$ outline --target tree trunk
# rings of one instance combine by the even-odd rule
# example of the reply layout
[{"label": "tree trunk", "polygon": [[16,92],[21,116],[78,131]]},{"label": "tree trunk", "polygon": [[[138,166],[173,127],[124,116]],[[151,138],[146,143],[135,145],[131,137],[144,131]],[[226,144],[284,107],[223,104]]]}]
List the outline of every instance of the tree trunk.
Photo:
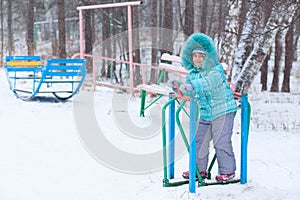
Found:
[{"label": "tree trunk", "polygon": [[162,45],[161,45],[163,49],[161,49],[161,54],[166,53],[172,54],[173,50],[173,45],[172,40],[173,38],[169,34],[169,30],[173,30],[173,14],[172,9],[173,1],[171,0],[164,0],[164,9],[170,11],[168,12],[164,12],[163,19],[162,28],[167,29],[164,31],[163,29],[162,36]]},{"label": "tree trunk", "polygon": [[0,9],[1,15],[1,67],[3,66],[3,62],[4,46],[4,31],[2,27],[4,27],[3,24],[4,26],[3,13],[3,0],[1,0],[0,5],[0,7],[1,11]]},{"label": "tree trunk", "polygon": [[272,12],[262,34],[259,37],[250,55],[247,59],[241,72],[237,79],[236,90],[238,92],[247,92],[250,86],[256,75],[260,69],[263,62],[278,30],[278,27],[283,25],[285,26],[289,26],[295,14],[297,7],[297,3],[283,4],[282,2],[278,2],[280,5],[273,6]]},{"label": "tree trunk", "polygon": [[282,54],[282,44],[281,42],[283,38],[282,37],[283,35],[282,31],[278,31],[275,37],[275,56],[274,61],[273,78],[272,83],[270,91],[273,92],[278,92],[279,90],[279,78],[280,66]]},{"label": "tree trunk", "polygon": [[[104,43],[108,45],[107,47],[106,45],[106,56],[110,58],[112,58],[112,53],[113,51],[111,47],[113,42],[112,40],[111,42],[112,32],[112,9],[107,9],[107,10],[109,14],[108,21],[109,22],[104,24],[104,25],[107,30],[108,35],[107,42]],[[113,73],[112,74],[113,68],[113,62],[111,61],[107,61],[107,68],[106,77],[112,79]]]},{"label": "tree trunk", "polygon": [[202,1],[202,5],[201,20],[201,24],[200,31],[205,34],[208,32],[206,32],[207,26],[207,21],[206,23],[207,17],[208,11],[207,13],[208,7],[207,8],[208,2],[208,0],[204,0]]},{"label": "tree trunk", "polygon": [[[261,71],[261,74],[260,81],[262,88],[261,86],[261,91],[267,91],[268,87],[268,61],[270,60],[271,52],[271,48],[270,47],[268,55],[267,54],[266,58],[265,58],[260,71]],[[265,27],[265,23],[266,25],[268,19],[270,16],[272,9],[272,3],[271,3],[268,1],[263,1],[263,11],[264,9],[263,16],[263,24]]]},{"label": "tree trunk", "polygon": [[[170,12],[164,12],[162,20],[162,26],[160,27],[164,28],[160,30],[162,38],[159,40],[161,41],[160,48],[161,55],[165,53],[173,54],[173,37],[172,33],[170,36],[170,30],[173,30],[173,11],[172,13],[173,5],[173,0],[164,0],[164,9]],[[167,79],[168,73],[166,73],[166,81]],[[160,77],[161,72],[160,70],[159,75]]]},{"label": "tree trunk", "polygon": [[[102,41],[105,46],[108,43],[106,42],[109,37],[109,26],[110,20],[108,15],[106,14],[105,13],[102,17],[103,22],[102,23]],[[108,68],[109,62],[102,60],[101,77],[109,77],[109,75],[105,72],[108,71],[110,70],[105,70]],[[102,56],[107,57],[108,57],[109,53],[109,51],[108,53],[109,48],[101,48],[102,50]],[[128,51],[126,51],[127,53],[128,55]],[[126,48],[128,45],[127,43],[127,45]]]},{"label": "tree trunk", "polygon": [[185,11],[184,24],[183,31],[185,35],[185,39],[187,39],[190,35],[194,33],[194,0],[186,0],[186,6]]},{"label": "tree trunk", "polygon": [[220,40],[221,36],[224,32],[225,26],[225,21],[224,17],[225,13],[224,8],[225,7],[227,6],[227,2],[226,0],[224,1],[225,0],[220,0],[220,4],[219,4],[217,20],[215,21],[217,21],[216,25],[217,25],[216,31],[212,37],[216,37],[216,38],[218,42],[218,47],[220,44]]},{"label": "tree trunk", "polygon": [[[84,26],[84,30],[85,38],[84,36],[85,42],[85,53],[88,54],[92,54],[93,46],[92,31],[93,33],[92,16],[93,11],[91,10],[85,10],[84,13],[84,17],[85,21]],[[88,59],[86,64],[88,73],[92,73],[93,68],[92,67],[92,60]]]},{"label": "tree trunk", "polygon": [[241,0],[241,1],[239,0],[240,8],[240,10],[238,18],[238,24],[237,41],[239,42],[242,35],[243,27],[245,23],[246,19],[246,17],[248,9],[248,1]]},{"label": "tree trunk", "polygon": [[[157,4],[158,8],[158,26],[156,26],[160,28],[163,27],[163,15],[164,17],[163,9],[164,3],[162,0],[157,2],[159,3]],[[161,31],[159,31],[158,34],[158,41],[159,39],[158,46],[160,46],[161,45],[163,36]]]},{"label": "tree trunk", "polygon": [[[214,34],[214,32],[212,30],[213,23],[214,23],[216,19],[215,16],[215,12],[217,4],[216,5],[216,0],[213,0],[212,3],[212,8],[210,14],[210,19],[208,23],[207,34],[213,36]],[[198,23],[197,21],[196,19],[196,23]],[[196,18],[197,20],[197,15]]]},{"label": "tree trunk", "polygon": [[267,91],[268,73],[268,61],[270,60],[270,56],[271,52],[269,52],[265,59],[264,60],[264,61],[261,68],[261,77],[260,81],[261,85],[262,86],[261,91]]},{"label": "tree trunk", "polygon": [[[296,18],[294,23],[295,29],[295,40],[293,45],[295,46],[293,47],[294,49],[295,50],[297,49],[298,41],[299,43],[300,33],[300,17]],[[299,51],[295,51],[294,52],[294,61],[295,61],[299,60],[297,59],[300,58]],[[300,16],[300,7],[299,5],[297,12],[297,16]]]},{"label": "tree trunk", "polygon": [[[120,52],[122,52],[122,54],[120,58],[121,60],[123,59],[124,61],[129,59],[128,51],[126,50],[128,47],[128,40],[127,38],[124,40],[118,40],[118,43],[120,48]],[[126,10],[123,9],[122,12],[119,13],[120,15],[121,20],[120,20],[122,24],[128,24],[127,21]],[[123,65],[122,63],[119,70],[120,83],[123,85],[124,85],[124,80],[122,75],[122,71]],[[124,75],[124,78],[130,77],[129,76],[129,65],[127,64],[125,64],[126,70],[126,77]],[[128,26],[121,26],[121,31],[122,33],[126,31],[127,27]]]},{"label": "tree trunk", "polygon": [[[141,63],[140,52],[140,40],[139,31],[137,31],[139,27],[138,7],[134,7],[133,10],[133,15],[135,16],[133,19],[133,29],[135,29],[135,31],[133,31],[133,38],[135,38],[133,42],[134,43],[133,45],[134,49],[133,47],[134,54],[133,58],[134,62]],[[136,66],[134,70],[135,72],[134,81],[134,85],[138,85],[142,83],[141,71],[141,67],[137,66]]]},{"label": "tree trunk", "polygon": [[59,0],[57,1],[58,9],[58,21],[59,39],[59,57],[61,58],[65,58],[67,57],[66,52],[66,40],[65,23],[65,4],[64,0]]},{"label": "tree trunk", "polygon": [[[152,47],[158,46],[157,45],[157,30],[154,28],[153,30],[152,28],[151,42],[152,40],[151,57],[151,63],[152,65],[157,63],[157,49]],[[152,27],[158,27],[157,26],[157,1],[152,1],[151,9],[152,11]],[[149,82],[150,84],[155,83],[157,79],[157,75],[156,70],[152,69],[151,68],[151,73]]]},{"label": "tree trunk", "polygon": [[286,35],[285,46],[285,61],[284,76],[282,85],[281,90],[281,92],[290,92],[290,75],[292,67],[293,62],[294,50],[293,40],[294,32],[294,27],[292,23]]},{"label": "tree trunk", "polygon": [[[222,36],[220,48],[220,61],[223,62],[227,63],[231,68],[232,70],[234,54],[237,48],[238,42],[237,38],[238,28],[238,22],[240,9],[242,2],[242,0],[237,0],[239,1],[233,0],[229,0],[228,3],[229,9],[229,14],[227,18],[226,19],[225,32]],[[231,79],[231,75],[229,75],[229,79]]]},{"label": "tree trunk", "polygon": [[257,3],[256,1],[252,1],[250,4],[250,9],[247,14],[246,21],[244,25],[241,37],[239,41],[238,46],[235,52],[235,59],[233,64],[232,75],[232,81],[235,85],[236,83],[239,75],[243,68],[244,64],[246,60],[250,54],[252,49],[253,49],[253,41],[254,39],[253,34],[256,30],[260,15]]},{"label": "tree trunk", "polygon": [[27,47],[27,54],[30,55],[34,55],[34,3],[35,5],[34,0],[29,0],[27,14],[27,41],[26,39]]},{"label": "tree trunk", "polygon": [[14,50],[13,35],[13,30],[12,32],[13,27],[12,22],[12,1],[8,1],[8,18],[7,22],[8,30],[8,50],[9,55],[12,55]]}]

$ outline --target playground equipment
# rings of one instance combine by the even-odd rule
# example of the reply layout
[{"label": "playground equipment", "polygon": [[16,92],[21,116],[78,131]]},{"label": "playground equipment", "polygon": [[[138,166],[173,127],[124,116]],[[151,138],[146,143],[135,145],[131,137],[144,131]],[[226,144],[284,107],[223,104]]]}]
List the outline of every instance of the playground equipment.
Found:
[{"label": "playground equipment", "polygon": [[[193,97],[184,97],[181,93],[177,94],[171,92],[169,95],[169,101],[162,106],[162,135],[163,157],[163,186],[168,187],[179,186],[185,184],[189,184],[190,192],[194,194],[197,181],[199,187],[220,184],[240,183],[244,185],[247,181],[247,151],[250,119],[251,107],[248,101],[248,94],[236,94],[235,98],[241,98],[241,159],[240,178],[225,182],[217,182],[211,181],[211,172],[217,158],[215,154],[208,168],[208,182],[201,179],[200,173],[196,164],[196,144],[195,140],[196,136],[197,104]],[[190,176],[189,180],[174,180],[175,150],[175,126],[176,124],[187,150],[189,153],[189,168]],[[180,114],[183,109],[190,119],[190,139],[187,138],[180,121]],[[152,102],[146,107],[143,97],[141,100],[141,107],[145,108],[149,108],[154,103]],[[190,111],[189,113],[183,108],[188,100],[190,103]],[[168,116],[169,124],[166,123],[166,110],[169,109]],[[155,91],[155,87],[149,92],[154,93]],[[155,102],[162,96],[158,96],[158,98],[154,100]],[[176,101],[178,104],[178,108],[175,107]],[[199,178],[196,182],[196,173]],[[158,90],[156,91],[158,94],[162,92]],[[168,126],[168,135],[166,132]]]},{"label": "playground equipment", "polygon": [[[171,187],[185,184],[189,184],[190,192],[195,193],[196,173],[198,178],[198,186],[204,186],[220,184],[238,183],[245,184],[247,181],[247,149],[249,129],[250,113],[251,108],[246,94],[234,93],[234,97],[241,100],[241,166],[240,179],[236,179],[226,182],[221,182],[205,181],[201,179],[200,173],[196,164],[196,144],[195,140],[196,136],[197,104],[193,97],[187,97],[183,96],[179,89],[179,85],[176,85],[178,94],[169,91],[169,101],[162,106],[162,133],[163,155],[163,162],[164,166],[163,170],[164,176],[163,183],[164,187]],[[189,168],[190,176],[189,180],[174,180],[175,150],[175,143],[174,145],[175,137],[175,120],[184,143],[189,154]],[[144,116],[144,111],[156,102],[161,98],[166,95],[166,91],[164,91],[160,85],[161,76],[156,86],[143,85],[140,87],[142,91],[140,116]],[[183,109],[190,119],[190,136],[189,141],[186,136],[179,117]],[[173,65],[163,63],[158,67],[162,67],[165,69],[172,70],[184,76],[187,72],[183,70],[183,68],[176,69]],[[172,62],[181,62],[180,58],[176,56],[171,56],[166,54],[162,56],[162,59]],[[158,97],[146,106],[145,101],[147,93],[156,94]],[[208,180],[211,180],[211,172],[217,158],[215,154],[208,168]],[[169,108],[169,112],[168,120],[169,118],[168,128],[169,132],[168,137],[168,144],[167,146],[166,119],[166,109]],[[183,107],[188,100],[190,103],[190,110],[189,114]],[[175,108],[176,101],[178,105],[177,111]]]},{"label": "playground equipment", "polygon": [[[79,40],[80,48],[80,52],[71,56],[74,58],[78,57],[83,58],[87,58],[92,60],[93,69],[92,80],[92,89],[96,91],[96,86],[102,86],[107,87],[129,91],[133,94],[136,92],[141,92],[141,88],[138,88],[134,83],[134,78],[136,71],[135,69],[140,68],[141,72],[142,79],[142,83],[145,84],[147,83],[147,73],[152,70],[157,72],[157,70],[161,71],[163,69],[156,66],[152,66],[147,64],[133,62],[133,31],[138,31],[132,29],[132,10],[133,6],[137,6],[142,5],[143,1],[133,1],[129,2],[113,3],[97,5],[82,6],[76,7],[79,12],[79,33],[80,35]],[[83,14],[85,11],[97,9],[119,8],[123,7],[127,8],[127,32],[124,33],[128,39],[128,47],[123,53],[123,50],[119,50],[121,55],[126,54],[129,60],[124,60],[98,55],[88,54],[84,52],[84,25]],[[125,84],[112,83],[112,76],[110,80],[111,83],[98,80],[100,70],[98,68],[102,63],[99,65],[97,61],[99,60],[112,67],[111,63],[113,63],[121,65],[125,64],[127,69],[128,69],[125,80]],[[170,31],[166,33],[168,33],[177,35],[179,33],[176,31]],[[169,69],[164,71],[175,71],[173,65],[173,69]],[[150,27],[147,31],[153,31]],[[111,24],[107,24],[107,26],[111,26]],[[146,34],[152,34],[150,32]],[[165,31],[167,29],[162,29]]]},{"label": "playground equipment", "polygon": [[[127,7],[128,33],[128,52],[129,62],[118,60],[121,63],[129,64],[130,70],[130,87],[133,94],[134,91],[133,82],[133,75],[134,71],[133,68],[134,64],[133,62],[133,58],[132,29],[132,6],[141,5],[143,1],[132,1],[134,2],[129,2],[115,3],[98,5],[82,6],[76,8],[79,12],[79,18],[80,46],[80,58],[84,58],[86,56],[90,56],[86,54],[84,54],[84,41],[83,20],[83,11],[86,10],[96,9],[103,8],[125,7]],[[95,68],[95,64],[93,64],[93,82],[95,88],[96,83]],[[97,57],[105,60],[116,61],[118,61],[115,59],[105,58],[103,57]],[[90,55],[92,58],[93,56]]]},{"label": "playground equipment", "polygon": [[[196,125],[197,113],[196,115],[197,106],[194,98],[189,98],[190,104],[190,145],[182,127],[179,117],[179,115],[183,108],[187,100],[179,101],[180,97],[175,96],[171,93],[169,96],[169,101],[163,106],[162,113],[162,129],[163,151],[164,175],[163,183],[164,187],[168,187],[177,186],[185,184],[189,184],[190,188],[190,192],[195,192],[196,174],[199,177],[198,182],[198,186],[206,186],[210,185],[221,184],[238,183],[245,184],[247,181],[247,150],[249,130],[249,125],[251,108],[250,104],[248,100],[247,94],[242,94],[241,99],[241,164],[240,179],[235,179],[231,181],[225,182],[206,182],[201,179],[200,173],[196,165],[196,145],[195,141],[196,129]],[[190,179],[186,180],[172,181],[174,177],[174,153],[175,145],[174,147],[175,125],[175,117],[176,119],[176,123],[180,132],[185,145],[189,154],[189,165]],[[169,136],[168,134],[169,142],[167,146],[166,119],[166,110],[169,106]],[[213,159],[212,159],[208,169],[208,179],[211,180],[211,171],[213,167],[216,160],[216,155],[214,155]],[[175,113],[175,102],[178,102],[179,104],[177,111]]]},{"label": "playground equipment", "polygon": [[84,59],[49,59],[46,66],[42,65],[40,56],[7,56],[6,59],[5,69],[9,86],[15,95],[17,97],[24,100],[30,100],[34,98],[39,94],[46,93],[51,93],[58,99],[63,101],[69,99],[78,92],[80,88],[83,83],[86,73],[86,63]]},{"label": "playground equipment", "polygon": [[[144,111],[164,96],[168,95],[170,91],[160,87],[160,80],[165,72],[172,72],[178,74],[178,79],[182,78],[188,72],[173,68],[175,67],[167,63],[161,63],[160,67],[156,67],[133,62],[132,35],[132,6],[143,4],[140,0],[135,2],[129,2],[86,6],[76,7],[79,12],[80,38],[80,53],[72,57],[80,56],[80,58],[88,57],[93,59],[93,89],[95,90],[96,85],[105,86],[118,89],[127,90],[131,90],[132,94],[137,91],[142,91],[142,97],[140,115],[144,116]],[[195,192],[195,176],[197,172],[195,162],[195,155],[196,149],[194,140],[196,131],[196,101],[192,98],[185,97],[179,94],[170,94],[170,101],[165,104],[163,108],[162,118],[163,120],[162,124],[163,138],[164,176],[164,186],[166,187],[180,185],[186,183],[190,183],[190,192]],[[101,56],[85,54],[84,49],[83,15],[83,11],[86,10],[101,8],[106,8],[121,7],[123,6],[127,7],[128,11],[127,15],[128,23],[128,55],[129,61],[120,60],[113,58],[109,58]],[[175,130],[171,126],[173,127],[175,123],[175,116],[174,111],[175,109],[174,102],[181,100],[180,108],[176,112],[176,120],[178,125],[180,121],[178,117],[180,110],[182,110],[185,102],[190,101],[190,144],[188,143],[188,139],[185,137],[184,141],[190,154],[190,181],[173,182],[169,180],[174,178],[174,168],[172,167],[174,164],[174,149],[173,143],[168,145],[169,149],[169,161],[167,158],[167,149],[165,114],[167,107],[170,106],[169,113],[169,121],[174,121],[170,126],[169,131],[170,131],[169,138],[170,143],[174,134],[171,130]],[[113,84],[101,83],[97,81],[97,74],[96,59],[99,59],[111,62],[122,63],[130,66],[129,70],[130,74],[130,87]],[[245,95],[242,97],[243,107],[248,109],[242,109],[243,114],[242,123],[242,136],[242,158],[241,179],[233,181],[243,183],[247,182],[247,157],[247,146],[249,122],[245,122],[249,119],[249,114],[250,104],[244,101]],[[137,88],[135,88],[133,79],[134,75],[134,67],[141,67],[144,72],[144,69],[155,70],[160,70],[161,75],[157,84],[150,86],[146,84],[145,78],[143,78],[143,84]],[[147,107],[145,101],[147,93],[157,95],[157,99],[149,105]],[[164,55],[169,59],[176,58],[170,62],[180,62],[179,58],[169,55]],[[199,186],[210,185],[201,180],[198,180]],[[241,94],[235,93],[235,98],[240,98]],[[216,158],[214,158],[212,163],[209,168],[212,168]],[[168,176],[168,171],[169,173],[169,179]],[[182,132],[183,135],[186,135]]]}]

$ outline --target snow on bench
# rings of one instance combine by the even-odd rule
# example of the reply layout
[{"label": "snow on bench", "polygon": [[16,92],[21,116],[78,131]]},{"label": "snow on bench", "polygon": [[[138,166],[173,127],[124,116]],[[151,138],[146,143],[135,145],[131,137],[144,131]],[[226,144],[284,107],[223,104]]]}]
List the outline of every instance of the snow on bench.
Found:
[{"label": "snow on bench", "polygon": [[[180,75],[184,75],[188,74],[188,72],[181,64],[181,59],[180,57],[175,55],[171,55],[167,53],[163,53],[161,57],[161,61],[158,67],[161,71],[174,73],[180,76]],[[140,85],[137,87],[138,89],[146,91],[147,93],[154,94],[160,94],[167,95],[171,92],[173,92],[173,90],[169,87],[165,85],[160,85],[158,82],[157,84],[153,84],[149,85],[145,84]],[[165,62],[172,62],[172,64],[164,63]]]}]

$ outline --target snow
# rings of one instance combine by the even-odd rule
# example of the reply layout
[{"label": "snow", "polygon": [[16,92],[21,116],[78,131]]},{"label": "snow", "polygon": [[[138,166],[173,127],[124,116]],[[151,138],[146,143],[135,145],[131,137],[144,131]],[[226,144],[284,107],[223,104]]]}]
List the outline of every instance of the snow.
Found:
[{"label": "snow", "polygon": [[[159,199],[163,200],[184,199],[214,199],[263,200],[267,199],[278,200],[284,199],[289,200],[300,199],[300,156],[300,115],[299,111],[300,103],[299,93],[287,94],[260,93],[255,87],[249,97],[252,107],[251,128],[249,138],[248,161],[248,184],[237,184],[202,187],[196,189],[196,194],[190,194],[188,185],[176,187],[162,187],[163,172],[161,168],[138,173],[122,171],[122,165],[114,167],[100,161],[83,140],[83,134],[91,132],[88,126],[85,133],[80,132],[78,117],[76,111],[76,106],[87,106],[84,101],[75,98],[63,103],[45,99],[38,101],[27,102],[17,99],[9,89],[3,69],[0,69],[0,101],[1,105],[0,114],[1,127],[0,154],[0,200],[64,200],[68,199],[77,200],[118,199],[138,200]],[[160,122],[160,107],[162,103],[155,106],[151,113],[147,113],[144,119],[139,118],[139,97],[132,97],[128,94],[116,93],[111,89],[98,87],[94,95],[94,110],[95,118],[108,141],[118,148],[131,154],[144,155],[159,151],[161,147],[161,133],[154,128],[147,136],[147,127]],[[240,121],[238,112],[236,119],[233,141],[237,162],[237,174],[239,174],[240,138]],[[181,172],[188,169],[188,157],[185,153],[177,157],[175,169],[175,177],[180,178]],[[112,157],[117,156],[108,150],[101,153]],[[299,80],[294,80],[294,84],[299,88]],[[92,120],[88,118],[83,122],[88,124]],[[216,165],[213,172],[214,176],[217,172]],[[120,155],[119,160],[126,162]],[[153,159],[145,162],[157,162]],[[86,92],[81,91],[78,97]],[[126,126],[137,126],[132,129]],[[131,133],[127,130],[138,130]],[[132,171],[136,168],[132,164]]]}]

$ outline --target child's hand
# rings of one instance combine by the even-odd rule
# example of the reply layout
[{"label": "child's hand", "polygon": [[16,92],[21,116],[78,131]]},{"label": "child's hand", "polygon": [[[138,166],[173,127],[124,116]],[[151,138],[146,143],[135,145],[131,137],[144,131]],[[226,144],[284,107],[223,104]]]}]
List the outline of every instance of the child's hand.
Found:
[{"label": "child's hand", "polygon": [[194,90],[191,84],[182,84],[180,87],[180,91],[186,96],[193,96]]},{"label": "child's hand", "polygon": [[[177,93],[178,93],[176,86],[176,84],[179,86],[182,85],[182,82],[181,82],[177,80],[171,79],[167,82],[167,86],[171,87],[174,92]],[[177,83],[175,84],[173,83]]]}]

